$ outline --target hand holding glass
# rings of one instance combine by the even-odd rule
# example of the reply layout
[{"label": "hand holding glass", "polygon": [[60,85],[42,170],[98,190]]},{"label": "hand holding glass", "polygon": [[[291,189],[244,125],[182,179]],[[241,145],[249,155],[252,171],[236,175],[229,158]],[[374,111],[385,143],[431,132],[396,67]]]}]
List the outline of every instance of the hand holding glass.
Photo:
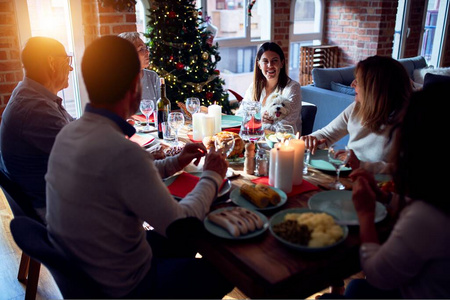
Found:
[{"label": "hand holding glass", "polygon": [[342,190],[346,187],[340,182],[339,177],[340,172],[341,168],[345,166],[347,163],[349,159],[350,155],[350,151],[347,146],[343,145],[333,144],[335,145],[330,146],[328,150],[328,155],[329,161],[336,169],[336,173],[337,175],[336,180],[332,185],[332,187],[338,190]]},{"label": "hand holding glass", "polygon": [[154,111],[155,107],[154,100],[144,99],[140,101],[140,110],[142,114],[146,117],[146,126],[144,131],[150,131],[149,120],[150,114],[151,116]]},{"label": "hand holding glass", "polygon": [[171,128],[175,130],[175,142],[177,145],[178,141],[178,130],[184,125],[185,121],[183,114],[180,112],[173,112],[168,114],[168,123]]},{"label": "hand holding glass", "polygon": [[222,151],[222,153],[226,154],[227,158],[233,150],[234,148],[235,142],[234,137],[232,133],[224,132],[220,134],[220,140],[218,136],[216,136],[214,142],[216,151]]}]

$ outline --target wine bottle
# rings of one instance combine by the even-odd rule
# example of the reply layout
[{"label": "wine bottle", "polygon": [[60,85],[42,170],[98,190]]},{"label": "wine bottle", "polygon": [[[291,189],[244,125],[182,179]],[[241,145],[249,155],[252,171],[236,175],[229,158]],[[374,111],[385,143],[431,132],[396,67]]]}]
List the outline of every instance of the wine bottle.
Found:
[{"label": "wine bottle", "polygon": [[158,137],[163,140],[163,135],[161,123],[163,122],[167,122],[168,120],[168,114],[170,113],[171,107],[170,100],[167,98],[166,93],[166,89],[165,82],[164,78],[160,78],[160,83],[161,97],[158,99],[157,104],[157,121]]}]

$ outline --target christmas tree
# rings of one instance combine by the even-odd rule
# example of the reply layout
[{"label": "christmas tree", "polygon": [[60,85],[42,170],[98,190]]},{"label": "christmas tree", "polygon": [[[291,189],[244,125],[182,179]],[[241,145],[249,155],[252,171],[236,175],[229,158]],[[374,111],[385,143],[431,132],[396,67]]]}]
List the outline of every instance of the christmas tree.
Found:
[{"label": "christmas tree", "polygon": [[200,99],[201,105],[208,106],[215,102],[223,107],[222,112],[230,113],[228,95],[223,89],[224,80],[219,77],[220,73],[216,68],[217,63],[220,59],[217,43],[213,45],[214,32],[210,30],[211,26],[202,16],[202,11],[196,8],[194,0],[154,0],[150,11],[148,27],[146,37],[150,39],[149,43],[150,53],[150,68],[156,72],[161,77],[165,78],[167,95],[171,102],[172,109],[178,108],[176,102],[183,102],[190,97],[196,97]]}]

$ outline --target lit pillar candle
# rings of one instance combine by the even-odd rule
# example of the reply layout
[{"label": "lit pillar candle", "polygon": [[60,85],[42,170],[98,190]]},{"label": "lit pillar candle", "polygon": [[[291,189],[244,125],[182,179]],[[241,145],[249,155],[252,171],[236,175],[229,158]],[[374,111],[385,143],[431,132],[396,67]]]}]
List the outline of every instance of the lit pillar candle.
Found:
[{"label": "lit pillar candle", "polygon": [[276,154],[275,182],[275,187],[280,189],[287,193],[292,192],[294,161],[294,148],[290,146],[281,144],[277,149]]},{"label": "lit pillar candle", "polygon": [[205,114],[201,113],[194,113],[192,117],[193,127],[193,140],[198,141],[202,141],[203,137],[203,131],[202,133],[203,124],[202,124]]},{"label": "lit pillar candle", "polygon": [[269,170],[269,185],[273,186],[275,185],[275,181],[276,163],[276,158],[277,148],[279,144],[280,143],[276,143],[272,149],[270,151]]},{"label": "lit pillar candle", "polygon": [[303,140],[299,139],[293,139],[289,140],[288,145],[294,148],[294,160],[293,167],[294,165],[293,175],[293,185],[299,185],[302,183],[303,177],[303,163],[305,148],[305,143]]},{"label": "lit pillar candle", "polygon": [[213,136],[214,134],[215,122],[215,117],[211,115],[207,114],[202,118],[202,136],[203,138],[207,136]]},{"label": "lit pillar candle", "polygon": [[214,121],[215,123],[214,130],[214,134],[215,134],[221,131],[221,121],[222,115],[221,106],[219,105],[213,104],[208,107],[208,113],[209,115],[213,115],[215,119]]}]

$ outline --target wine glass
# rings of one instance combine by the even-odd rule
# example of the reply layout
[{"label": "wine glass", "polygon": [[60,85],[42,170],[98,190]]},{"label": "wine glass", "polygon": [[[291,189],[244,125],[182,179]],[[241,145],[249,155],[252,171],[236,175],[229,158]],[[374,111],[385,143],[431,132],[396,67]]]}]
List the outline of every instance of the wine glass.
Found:
[{"label": "wine glass", "polygon": [[226,154],[226,158],[230,155],[234,148],[235,142],[234,135],[230,132],[223,132],[216,136],[214,140],[215,150],[217,151],[221,151]]},{"label": "wine glass", "polygon": [[346,165],[348,161],[350,156],[350,151],[349,149],[346,145],[334,144],[328,148],[328,158],[330,163],[335,167],[337,176],[335,182],[331,184],[332,188],[334,188],[338,190],[342,190],[346,187],[340,182],[339,178],[340,170]]},{"label": "wine glass", "polygon": [[[191,115],[192,117],[194,113],[197,113],[200,109],[200,101],[198,98],[194,97],[191,97],[186,99],[186,107],[187,111],[191,113]],[[192,124],[189,124],[189,127],[192,128]],[[193,116],[192,118],[193,121]]]},{"label": "wine glass", "polygon": [[275,125],[276,132],[275,135],[279,142],[280,141],[281,142],[283,140],[289,140],[295,137],[294,129],[293,126],[285,124],[281,124],[279,123]]},{"label": "wine glass", "polygon": [[150,131],[149,120],[150,114],[151,116],[154,111],[155,107],[154,100],[144,99],[140,101],[140,110],[142,113],[146,118],[146,126],[144,130],[144,132],[148,132]]},{"label": "wine glass", "polygon": [[185,121],[185,119],[182,113],[180,112],[170,112],[168,116],[168,123],[171,128],[175,131],[175,145],[179,144],[178,143],[178,130],[184,125]]}]

